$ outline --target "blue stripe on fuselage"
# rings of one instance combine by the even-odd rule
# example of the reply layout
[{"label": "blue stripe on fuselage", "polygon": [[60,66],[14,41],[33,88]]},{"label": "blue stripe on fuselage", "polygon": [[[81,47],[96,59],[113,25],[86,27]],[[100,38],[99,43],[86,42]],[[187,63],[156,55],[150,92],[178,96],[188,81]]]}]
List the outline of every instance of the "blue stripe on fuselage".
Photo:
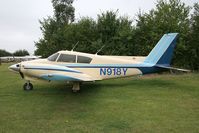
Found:
[{"label": "blue stripe on fuselage", "polygon": [[155,65],[151,64],[143,63],[145,64],[62,64],[64,65],[60,64],[60,66],[65,66],[71,68],[131,68],[146,67],[152,67]]},{"label": "blue stripe on fuselage", "polygon": [[27,69],[40,70],[47,70],[60,71],[69,72],[78,73],[82,73],[78,71],[68,70],[64,69],[60,69],[46,68],[42,68],[36,67],[38,68],[30,67],[26,67],[23,69]]},{"label": "blue stripe on fuselage", "polygon": [[139,69],[142,73],[143,74],[148,74],[158,72],[164,71],[162,70],[165,70],[158,67],[154,66],[156,65],[145,63],[141,64],[64,64],[64,66],[71,68],[134,68]]}]

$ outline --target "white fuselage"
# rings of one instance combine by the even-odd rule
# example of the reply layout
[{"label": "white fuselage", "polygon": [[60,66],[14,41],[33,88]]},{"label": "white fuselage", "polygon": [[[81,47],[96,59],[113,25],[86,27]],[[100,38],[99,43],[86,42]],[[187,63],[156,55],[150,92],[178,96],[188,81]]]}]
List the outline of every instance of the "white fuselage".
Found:
[{"label": "white fuselage", "polygon": [[[132,64],[139,64],[144,61],[145,57],[122,56],[105,56],[90,54],[83,53],[70,51],[59,51],[58,54],[57,58],[53,61],[51,61],[47,59],[42,59],[30,61],[23,62],[19,65],[21,65],[21,71],[23,74],[25,79],[27,80],[40,79],[65,81],[63,77],[63,80],[61,77],[57,78],[52,78],[52,76],[56,77],[56,75],[61,75],[69,77],[68,81],[72,81],[77,79],[81,81],[91,81],[107,79],[114,78],[123,77],[142,74],[142,73],[138,68],[125,67]],[[60,61],[59,59],[61,55],[61,54],[74,55],[75,55],[75,59],[76,58],[74,62],[70,62]],[[91,58],[91,62],[89,63],[78,63],[78,56]],[[125,66],[121,66],[121,65],[125,65]],[[63,70],[68,69],[65,71]]]}]

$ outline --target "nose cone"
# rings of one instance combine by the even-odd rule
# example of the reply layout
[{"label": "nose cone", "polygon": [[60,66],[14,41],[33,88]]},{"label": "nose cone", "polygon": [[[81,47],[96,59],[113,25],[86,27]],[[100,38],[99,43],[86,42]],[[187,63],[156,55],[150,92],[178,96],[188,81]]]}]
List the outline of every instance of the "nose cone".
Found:
[{"label": "nose cone", "polygon": [[19,72],[20,66],[19,64],[14,64],[13,66],[12,64],[9,68],[8,66],[9,70],[16,72]]}]

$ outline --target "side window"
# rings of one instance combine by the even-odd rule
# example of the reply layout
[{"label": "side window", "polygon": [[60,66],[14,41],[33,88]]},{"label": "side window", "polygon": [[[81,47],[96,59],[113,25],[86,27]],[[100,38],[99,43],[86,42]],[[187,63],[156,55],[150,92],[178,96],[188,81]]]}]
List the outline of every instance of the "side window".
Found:
[{"label": "side window", "polygon": [[76,61],[76,55],[75,55],[62,54],[58,57],[60,58],[56,61],[59,62],[64,62],[75,63]]},{"label": "side window", "polygon": [[77,59],[77,63],[90,63],[92,60],[92,58],[82,56],[78,56]]},{"label": "side window", "polygon": [[57,57],[58,57],[59,53],[56,53],[52,55],[47,58],[49,61],[56,61]]}]

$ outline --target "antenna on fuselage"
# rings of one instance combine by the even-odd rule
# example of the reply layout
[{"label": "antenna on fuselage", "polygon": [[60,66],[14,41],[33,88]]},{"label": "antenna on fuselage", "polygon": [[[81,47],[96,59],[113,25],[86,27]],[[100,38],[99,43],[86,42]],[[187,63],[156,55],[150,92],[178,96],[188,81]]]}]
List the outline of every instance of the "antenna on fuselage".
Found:
[{"label": "antenna on fuselage", "polygon": [[96,53],[95,55],[97,55],[105,46],[104,44]]},{"label": "antenna on fuselage", "polygon": [[79,41],[73,46],[73,47],[71,51],[73,51],[76,47],[78,45]]}]

